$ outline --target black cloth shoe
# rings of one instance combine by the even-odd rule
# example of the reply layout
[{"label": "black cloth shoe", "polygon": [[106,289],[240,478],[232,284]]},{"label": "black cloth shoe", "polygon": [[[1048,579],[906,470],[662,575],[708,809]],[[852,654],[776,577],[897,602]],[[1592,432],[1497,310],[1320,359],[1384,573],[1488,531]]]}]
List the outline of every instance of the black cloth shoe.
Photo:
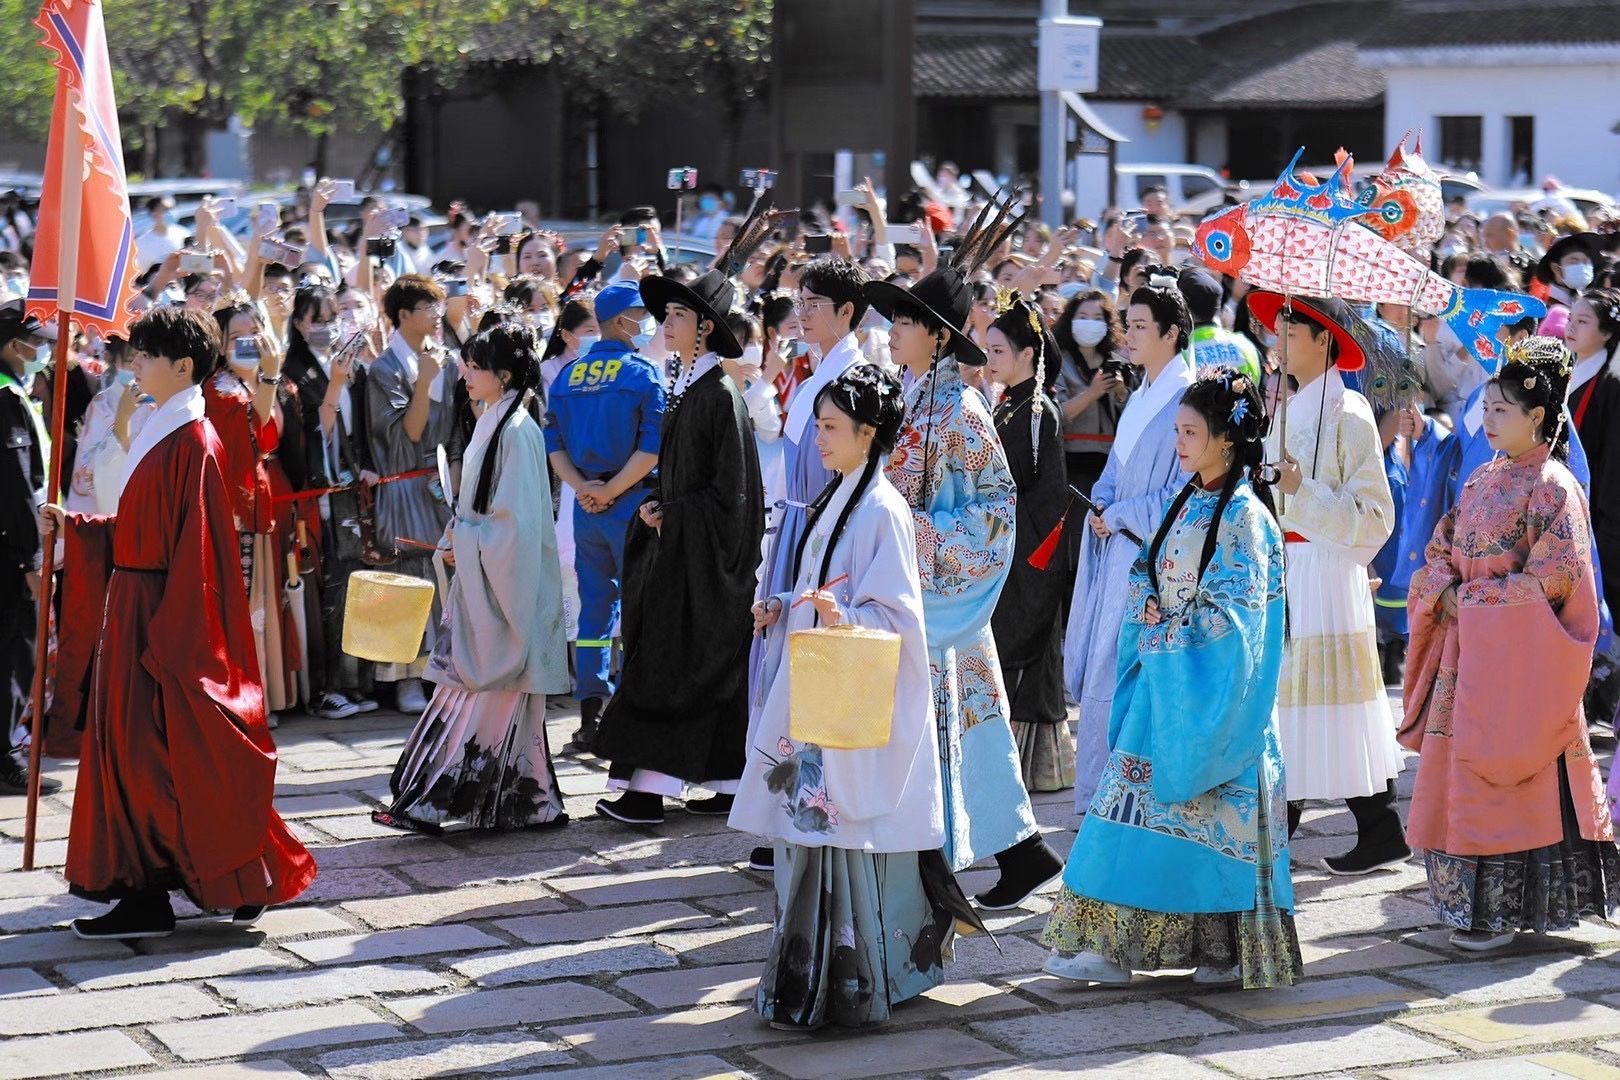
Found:
[{"label": "black cloth shoe", "polygon": [[242,928],[251,927],[268,911],[266,905],[246,905],[236,908],[231,919],[231,924]]},{"label": "black cloth shoe", "polygon": [[1321,865],[1326,871],[1337,876],[1358,876],[1403,863],[1411,856],[1411,850],[1403,841],[1395,845],[1387,845],[1376,848],[1358,845],[1345,855],[1323,858]]},{"label": "black cloth shoe", "polygon": [[86,940],[128,940],[169,936],[175,928],[175,916],[167,893],[146,894],[142,893],[121,899],[108,914],[92,919],[74,919],[70,925],[73,936]]},{"label": "black cloth shoe", "polygon": [[753,849],[747,864],[749,869],[759,871],[773,871],[775,866],[774,857],[774,847],[761,846]]},{"label": "black cloth shoe", "polygon": [[580,703],[581,711],[581,724],[564,748],[564,752],[581,753],[592,753],[599,725],[599,719],[603,704],[600,698],[587,698]]},{"label": "black cloth shoe", "polygon": [[658,793],[627,791],[614,800],[602,799],[597,801],[595,808],[598,815],[629,824],[644,825],[658,825],[664,822],[663,798]]},{"label": "black cloth shoe", "polygon": [[734,798],[733,794],[721,794],[706,799],[685,801],[684,807],[687,812],[698,815],[713,816],[729,815],[733,806]]},{"label": "black cloth shoe", "polygon": [[1001,871],[1000,879],[992,888],[974,897],[975,903],[982,909],[995,911],[1016,908],[1039,888],[1060,875],[1064,868],[1064,863],[1038,833],[994,856]]},{"label": "black cloth shoe", "polygon": [[[28,790],[28,769],[13,753],[2,753],[0,757],[0,794],[14,795],[19,794],[26,795]],[[61,782],[47,776],[40,776],[40,792],[42,796],[58,793],[62,788]]]}]

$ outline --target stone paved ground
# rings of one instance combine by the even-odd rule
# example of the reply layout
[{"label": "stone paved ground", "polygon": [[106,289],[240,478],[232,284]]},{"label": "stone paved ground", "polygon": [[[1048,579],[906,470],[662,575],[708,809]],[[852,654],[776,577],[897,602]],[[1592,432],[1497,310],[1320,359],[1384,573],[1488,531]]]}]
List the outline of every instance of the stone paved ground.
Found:
[{"label": "stone paved ground", "polygon": [[[808,1078],[879,1076],[1026,1077],[1090,1074],[1165,1080],[1352,1076],[1410,1080],[1620,1080],[1620,927],[1591,923],[1570,934],[1527,940],[1491,959],[1460,958],[1429,925],[1420,865],[1351,880],[1298,869],[1299,929],[1311,978],[1298,988],[1266,992],[1203,992],[1184,975],[1140,976],[1128,989],[1077,990],[1039,973],[1045,899],[992,921],[1003,953],[981,938],[960,943],[950,981],[872,1033],[785,1034],[760,1023],[747,1006],[772,919],[768,877],[739,868],[752,844],[717,820],[672,812],[661,830],[633,829],[592,820],[590,807],[606,785],[598,762],[558,759],[573,824],[556,832],[417,837],[386,832],[370,823],[409,723],[404,717],[379,713],[346,721],[288,719],[277,733],[282,752],[278,807],[317,854],[322,873],[310,894],[244,933],[192,916],[172,938],[133,945],[76,942],[61,925],[100,908],[67,897],[61,879],[70,791],[45,801],[39,871],[20,873],[23,799],[1,798],[0,891],[0,1079],[85,1074],[223,1080],[333,1077],[356,1080],[457,1075],[654,1079],[719,1075]],[[1301,864],[1347,848],[1351,822],[1341,807],[1310,810],[1295,850]],[[1037,797],[1037,815],[1061,850],[1073,839],[1070,793]],[[573,713],[553,713],[553,746],[573,729]],[[970,892],[989,883],[993,869],[964,875]],[[71,786],[71,767],[53,772]]]}]

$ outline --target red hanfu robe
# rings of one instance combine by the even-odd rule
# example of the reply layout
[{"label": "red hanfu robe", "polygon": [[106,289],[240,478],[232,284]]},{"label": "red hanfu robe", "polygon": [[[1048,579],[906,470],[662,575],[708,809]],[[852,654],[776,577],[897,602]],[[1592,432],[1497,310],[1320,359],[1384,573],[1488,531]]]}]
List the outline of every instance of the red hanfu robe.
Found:
[{"label": "red hanfu robe", "polygon": [[[1408,818],[1407,840],[1415,848],[1472,856],[1512,854],[1552,845],[1565,838],[1557,766],[1563,761],[1582,840],[1609,841],[1615,838],[1599,769],[1589,739],[1581,705],[1599,625],[1585,497],[1570,471],[1543,446],[1513,459],[1499,458],[1479,468],[1463,489],[1457,505],[1439,523],[1427,549],[1426,562],[1410,579],[1408,606],[1411,636],[1404,689],[1405,716],[1399,742],[1422,756]],[[1442,620],[1437,613],[1441,593],[1454,584],[1458,617]]]},{"label": "red hanfu robe", "polygon": [[[195,418],[161,438],[130,473],[116,517],[69,517],[64,574],[81,596],[105,595],[102,612],[64,611],[64,657],[76,658],[78,671],[65,665],[57,674],[65,687],[78,687],[87,711],[65,873],[75,895],[114,899],[139,889],[182,889],[200,908],[215,909],[287,902],[305,889],[316,876],[315,861],[272,809],[277,754],[270,739],[229,494],[221,468],[222,445],[210,422]],[[104,592],[87,579],[106,573]]]}]

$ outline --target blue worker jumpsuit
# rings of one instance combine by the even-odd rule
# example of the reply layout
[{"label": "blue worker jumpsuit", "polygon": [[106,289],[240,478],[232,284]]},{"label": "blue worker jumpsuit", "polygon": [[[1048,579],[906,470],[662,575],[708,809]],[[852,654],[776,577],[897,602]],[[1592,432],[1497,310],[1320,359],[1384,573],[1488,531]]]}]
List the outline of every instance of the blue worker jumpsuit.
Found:
[{"label": "blue worker jumpsuit", "polygon": [[[545,435],[548,453],[564,452],[586,480],[609,480],[620,471],[636,451],[657,454],[666,393],[656,366],[623,343],[604,339],[558,373],[550,388]],[[612,634],[619,613],[626,530],[643,497],[649,477],[621,495],[607,511],[589,514],[582,505],[575,504],[575,566],[581,596],[576,658],[579,700],[610,698],[614,689],[610,674]]]}]

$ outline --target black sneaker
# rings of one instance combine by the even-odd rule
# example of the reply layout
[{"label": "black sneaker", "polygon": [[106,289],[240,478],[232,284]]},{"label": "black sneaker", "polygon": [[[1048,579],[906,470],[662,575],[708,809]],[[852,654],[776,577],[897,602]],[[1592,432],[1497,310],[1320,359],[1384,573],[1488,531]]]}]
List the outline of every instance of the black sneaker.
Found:
[{"label": "black sneaker", "polygon": [[663,798],[658,793],[627,791],[614,800],[602,799],[597,801],[595,808],[598,815],[629,824],[644,825],[658,825],[664,822]]},{"label": "black sneaker", "polygon": [[689,800],[684,803],[685,810],[690,813],[705,816],[718,816],[729,815],[733,806],[734,798],[733,794],[721,794],[706,799],[696,800]]},{"label": "black sneaker", "polygon": [[77,919],[72,921],[70,928],[75,937],[85,940],[129,940],[170,936],[175,928],[175,917],[167,893],[155,898],[131,897],[120,900],[109,914],[92,919]]},{"label": "black sneaker", "polygon": [[[26,795],[28,791],[28,768],[12,753],[0,753],[0,794],[17,795]],[[40,776],[40,792],[42,796],[57,793],[63,788],[61,782],[47,776]]]},{"label": "black sneaker", "polygon": [[603,704],[600,698],[588,698],[580,702],[581,716],[580,725],[564,748],[564,752],[581,753],[593,753],[595,741],[599,725],[598,720]]},{"label": "black sneaker", "polygon": [[757,871],[773,871],[775,866],[774,857],[774,847],[760,846],[753,849],[747,864],[749,869]]},{"label": "black sneaker", "polygon": [[1339,876],[1355,876],[1364,875],[1380,869],[1393,867],[1407,861],[1411,855],[1411,850],[1404,842],[1397,845],[1375,850],[1358,847],[1341,856],[1323,858],[1320,865],[1329,873]]}]

